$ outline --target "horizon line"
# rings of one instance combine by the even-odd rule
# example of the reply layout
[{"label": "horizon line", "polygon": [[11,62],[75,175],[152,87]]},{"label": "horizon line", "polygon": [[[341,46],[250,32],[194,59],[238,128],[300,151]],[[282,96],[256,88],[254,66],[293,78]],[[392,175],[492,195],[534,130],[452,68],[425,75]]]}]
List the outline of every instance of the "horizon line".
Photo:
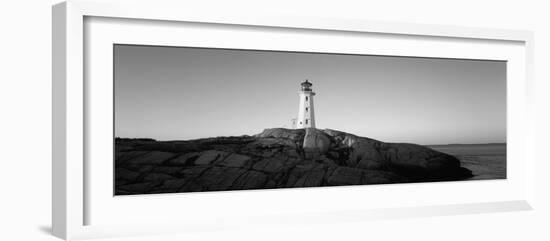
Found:
[{"label": "horizon line", "polygon": [[[230,136],[218,136],[208,137],[189,139],[159,139],[148,137],[126,137],[114,136],[114,139],[133,139],[138,140],[136,139],[150,140],[160,142],[165,142],[188,141],[192,141],[204,139],[215,138],[230,137],[255,136],[253,135],[248,135],[244,134],[246,135]],[[403,143],[414,144],[424,146],[440,146],[463,145],[498,145],[507,144],[507,142],[506,141],[502,142],[489,142],[467,143],[438,143],[426,144],[422,144],[411,142],[391,142],[383,141],[376,139],[373,140],[375,140],[386,143],[403,144]],[[369,137],[362,137],[365,138],[374,139]]]}]

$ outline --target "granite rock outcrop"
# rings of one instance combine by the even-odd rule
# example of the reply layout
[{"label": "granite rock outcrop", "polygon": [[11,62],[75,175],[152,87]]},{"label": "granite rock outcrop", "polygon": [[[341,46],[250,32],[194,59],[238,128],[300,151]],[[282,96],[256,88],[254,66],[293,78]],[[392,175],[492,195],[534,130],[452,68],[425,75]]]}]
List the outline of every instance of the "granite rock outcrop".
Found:
[{"label": "granite rock outcrop", "polygon": [[278,188],[398,183],[459,180],[471,177],[471,171],[461,166],[460,161],[453,156],[433,150],[424,146],[405,143],[388,143],[339,131],[327,129],[323,130],[313,128],[295,129],[273,128],[252,136],[219,137],[185,141],[157,141],[150,139],[135,139],[115,138],[115,194],[120,195],[137,194],[257,189]]}]

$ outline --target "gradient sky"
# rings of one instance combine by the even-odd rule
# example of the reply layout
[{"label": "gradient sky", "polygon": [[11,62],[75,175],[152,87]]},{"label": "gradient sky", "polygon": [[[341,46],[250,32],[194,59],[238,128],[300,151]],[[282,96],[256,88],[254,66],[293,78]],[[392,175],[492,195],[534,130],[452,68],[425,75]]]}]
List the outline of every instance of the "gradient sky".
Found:
[{"label": "gradient sky", "polygon": [[264,128],[283,127],[290,128],[290,122],[298,113],[298,96],[299,84],[307,78],[311,81],[315,92],[315,115],[317,127],[335,129],[388,142],[406,142],[423,144],[476,143],[506,142],[506,62],[492,61],[329,54],[192,48],[145,46],[115,45],[115,135],[119,137],[145,137],[160,140],[181,140],[220,136],[227,136],[260,133]]}]

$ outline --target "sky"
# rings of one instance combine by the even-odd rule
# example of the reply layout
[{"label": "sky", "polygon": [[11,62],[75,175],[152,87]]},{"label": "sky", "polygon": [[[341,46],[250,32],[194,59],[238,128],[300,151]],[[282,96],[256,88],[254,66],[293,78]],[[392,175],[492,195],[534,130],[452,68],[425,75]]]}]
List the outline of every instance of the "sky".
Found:
[{"label": "sky", "polygon": [[300,83],[307,79],[313,83],[316,125],[318,129],[334,129],[387,142],[404,142],[421,144],[490,143],[506,141],[506,62],[499,61],[333,54],[173,47],[129,45],[114,45],[115,135],[119,137],[140,138],[153,138],[159,140],[183,140],[222,136],[254,135],[266,128],[291,127],[291,120],[298,115],[298,94]]}]

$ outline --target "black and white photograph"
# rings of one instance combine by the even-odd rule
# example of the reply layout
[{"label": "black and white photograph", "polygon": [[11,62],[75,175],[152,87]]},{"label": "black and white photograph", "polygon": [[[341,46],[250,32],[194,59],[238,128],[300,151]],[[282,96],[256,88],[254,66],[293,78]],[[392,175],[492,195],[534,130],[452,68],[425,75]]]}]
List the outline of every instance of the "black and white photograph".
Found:
[{"label": "black and white photograph", "polygon": [[455,181],[472,181],[506,179],[506,61],[471,59],[460,59],[278,51],[114,44],[114,51],[114,195],[123,195],[312,187]]},{"label": "black and white photograph", "polygon": [[110,240],[131,241],[336,241],[392,240],[403,241],[549,241],[550,199],[549,153],[550,137],[550,15],[547,1],[407,0],[376,1],[250,0],[225,1],[217,0],[156,1],[100,0],[24,0],[4,2],[2,10],[2,115],[2,192],[0,241]]}]

